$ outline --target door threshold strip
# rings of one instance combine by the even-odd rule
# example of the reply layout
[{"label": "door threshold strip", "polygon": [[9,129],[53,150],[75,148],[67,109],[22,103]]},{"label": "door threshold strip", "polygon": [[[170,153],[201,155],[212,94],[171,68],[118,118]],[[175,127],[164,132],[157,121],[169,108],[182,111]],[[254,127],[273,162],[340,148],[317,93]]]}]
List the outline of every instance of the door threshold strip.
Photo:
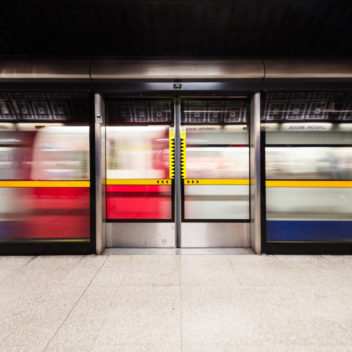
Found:
[{"label": "door threshold strip", "polygon": [[185,255],[251,255],[255,254],[251,248],[106,248],[103,254],[106,255],[180,255],[178,254]]}]

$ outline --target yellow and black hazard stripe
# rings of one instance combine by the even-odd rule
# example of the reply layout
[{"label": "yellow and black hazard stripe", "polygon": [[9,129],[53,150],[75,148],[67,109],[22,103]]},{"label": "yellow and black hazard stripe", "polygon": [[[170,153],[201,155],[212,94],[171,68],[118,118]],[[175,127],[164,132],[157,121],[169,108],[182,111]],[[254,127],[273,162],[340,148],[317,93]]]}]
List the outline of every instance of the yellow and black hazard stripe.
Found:
[{"label": "yellow and black hazard stripe", "polygon": [[180,150],[181,156],[180,154],[181,172],[181,177],[182,179],[186,179],[186,133],[185,128],[181,128],[180,139]]},{"label": "yellow and black hazard stripe", "polygon": [[174,128],[170,128],[169,133],[169,175],[170,179],[174,179],[175,175],[175,133]]}]

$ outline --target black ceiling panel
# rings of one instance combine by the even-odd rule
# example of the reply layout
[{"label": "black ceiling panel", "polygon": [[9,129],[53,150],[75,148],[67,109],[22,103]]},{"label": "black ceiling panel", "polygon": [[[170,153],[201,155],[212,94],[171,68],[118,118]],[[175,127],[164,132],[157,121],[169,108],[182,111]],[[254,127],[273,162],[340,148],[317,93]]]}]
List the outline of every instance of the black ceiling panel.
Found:
[{"label": "black ceiling panel", "polygon": [[2,0],[0,15],[0,56],[102,56],[129,57],[229,57],[288,56],[292,57],[305,56],[352,56],[352,0],[83,0],[21,0]]}]

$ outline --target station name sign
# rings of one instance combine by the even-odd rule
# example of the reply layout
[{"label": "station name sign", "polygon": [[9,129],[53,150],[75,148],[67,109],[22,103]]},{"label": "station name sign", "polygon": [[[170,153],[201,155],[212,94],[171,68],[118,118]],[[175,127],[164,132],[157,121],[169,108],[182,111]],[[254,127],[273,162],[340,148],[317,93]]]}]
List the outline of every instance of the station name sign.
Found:
[{"label": "station name sign", "polygon": [[281,130],[284,131],[293,131],[291,132],[300,131],[331,131],[333,127],[331,123],[283,123],[281,126]]}]

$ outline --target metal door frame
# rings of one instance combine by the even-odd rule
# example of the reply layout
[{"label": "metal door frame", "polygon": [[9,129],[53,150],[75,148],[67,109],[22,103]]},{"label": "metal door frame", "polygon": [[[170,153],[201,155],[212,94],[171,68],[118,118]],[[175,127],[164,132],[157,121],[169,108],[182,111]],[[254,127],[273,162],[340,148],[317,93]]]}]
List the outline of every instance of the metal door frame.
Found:
[{"label": "metal door frame", "polygon": [[104,99],[101,94],[95,92],[94,97],[95,112],[94,117],[94,153],[92,153],[95,158],[95,179],[91,181],[94,182],[95,200],[95,222],[96,244],[96,254],[102,254],[107,245],[106,226],[106,189],[105,187],[106,171],[105,154],[106,156],[106,129],[105,108]]},{"label": "metal door frame", "polygon": [[[249,175],[250,183],[250,221],[229,222],[223,221],[209,223],[195,222],[182,222],[182,204],[180,158],[181,99],[193,97],[202,98],[210,98],[210,94],[184,94],[172,94],[172,92],[165,92],[171,94],[162,94],[162,97],[174,98],[174,119],[173,123],[175,130],[175,168],[174,191],[174,222],[147,223],[147,222],[114,223],[115,231],[125,231],[129,224],[134,227],[134,231],[147,233],[140,240],[139,244],[134,243],[129,228],[119,248],[123,249],[144,248],[158,248],[167,250],[181,248],[202,248],[206,250],[220,248],[243,248],[250,247],[257,253],[261,252],[260,202],[261,198],[260,158],[260,92],[245,94],[250,100],[249,141],[250,165]],[[106,222],[105,211],[106,194],[104,181],[106,176],[105,163],[105,125],[104,98],[101,94],[95,93],[95,125],[95,129],[96,186],[96,253],[102,253],[106,247],[117,247],[111,243],[108,243],[108,237],[112,226]],[[241,245],[233,245],[233,242],[217,243],[208,239],[208,245],[182,245],[182,230],[194,232],[194,226],[209,226],[210,231],[214,232],[223,231],[231,235],[234,231],[245,233],[245,242]],[[148,233],[159,234],[169,230],[173,231],[174,244],[167,242],[162,245],[158,245],[154,242],[148,240]],[[226,98],[243,95],[233,92],[229,94],[224,94],[215,96]],[[159,94],[147,94],[143,97],[159,97]],[[119,94],[120,97],[135,96],[135,94]],[[146,227],[154,224],[158,225],[146,231]],[[231,228],[225,228],[230,222]],[[102,208],[102,214],[98,210]]]}]

